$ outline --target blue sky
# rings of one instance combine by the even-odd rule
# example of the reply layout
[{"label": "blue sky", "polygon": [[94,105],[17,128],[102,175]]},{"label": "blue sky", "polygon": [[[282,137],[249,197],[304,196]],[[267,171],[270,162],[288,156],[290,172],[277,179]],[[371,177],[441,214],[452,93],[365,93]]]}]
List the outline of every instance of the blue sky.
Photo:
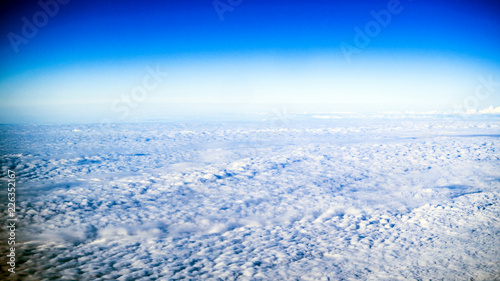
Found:
[{"label": "blue sky", "polygon": [[[138,1],[91,1],[71,0],[64,4],[42,0],[53,14],[48,14],[37,1],[8,1],[3,4],[1,54],[0,93],[4,112],[1,121],[70,118],[83,121],[104,118],[135,118],[164,115],[162,108],[178,108],[175,104],[184,104],[184,109],[195,114],[199,107],[189,107],[191,103],[215,104],[213,111],[235,109],[234,104],[255,105],[295,104],[297,109],[306,103],[308,111],[344,111],[371,112],[409,110],[451,110],[473,96],[481,77],[500,82],[500,5],[495,1],[271,1],[229,0],[211,1],[151,1],[145,4]],[[147,69],[160,69],[161,73],[169,73],[155,87],[139,98],[126,101],[149,73]],[[484,95],[469,107],[500,106],[500,88],[496,87],[489,96]],[[24,16],[31,25],[38,20],[37,33],[23,36]],[[350,56],[342,46],[356,49]],[[249,112],[259,107],[251,106]]]}]

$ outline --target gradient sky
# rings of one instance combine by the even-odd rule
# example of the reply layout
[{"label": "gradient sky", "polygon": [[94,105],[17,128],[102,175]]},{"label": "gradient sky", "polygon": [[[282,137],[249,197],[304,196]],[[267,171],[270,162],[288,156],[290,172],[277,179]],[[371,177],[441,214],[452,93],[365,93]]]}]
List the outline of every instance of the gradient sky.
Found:
[{"label": "gradient sky", "polygon": [[[347,59],[340,47],[349,44],[355,47],[356,27],[362,30],[374,19],[372,13],[387,9],[392,1],[302,1],[220,0],[220,6],[236,4],[223,14],[222,21],[212,1],[93,1],[71,0],[57,10],[33,37],[13,47],[12,34],[23,36],[23,17],[33,24],[33,16],[43,10],[37,1],[10,1],[2,4],[0,56],[2,60],[0,76],[1,122],[71,119],[77,121],[95,121],[105,117],[111,119],[136,118],[177,114],[176,110],[190,112],[243,110],[241,105],[277,105],[290,104],[310,112],[347,111],[361,112],[451,110],[474,97],[474,92],[480,83],[479,77],[500,82],[500,4],[496,1],[446,1],[400,0],[398,12],[370,38],[369,44],[361,47]],[[128,104],[124,101],[148,74],[147,67],[157,68],[170,74],[141,101]],[[500,87],[495,87],[490,95],[481,95],[477,104],[468,104],[481,109],[490,106],[500,106]],[[247,106],[248,113],[255,111],[260,106]],[[200,104],[208,104],[200,109]]]}]

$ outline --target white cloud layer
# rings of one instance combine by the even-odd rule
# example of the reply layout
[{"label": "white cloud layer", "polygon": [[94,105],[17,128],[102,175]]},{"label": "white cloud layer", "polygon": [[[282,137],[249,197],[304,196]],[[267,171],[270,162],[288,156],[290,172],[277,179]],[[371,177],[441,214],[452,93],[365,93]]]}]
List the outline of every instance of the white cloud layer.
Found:
[{"label": "white cloud layer", "polygon": [[413,119],[311,119],[305,120],[290,119],[286,122],[260,123],[153,123],[119,124],[100,129],[98,125],[2,126],[1,151],[3,160],[1,170],[14,169],[18,176],[19,217],[23,243],[18,246],[18,275],[33,279],[126,280],[169,280],[185,278],[196,280],[369,280],[424,279],[475,280],[493,279],[498,274],[500,198],[499,135],[500,127],[497,119],[477,121],[423,118]]}]

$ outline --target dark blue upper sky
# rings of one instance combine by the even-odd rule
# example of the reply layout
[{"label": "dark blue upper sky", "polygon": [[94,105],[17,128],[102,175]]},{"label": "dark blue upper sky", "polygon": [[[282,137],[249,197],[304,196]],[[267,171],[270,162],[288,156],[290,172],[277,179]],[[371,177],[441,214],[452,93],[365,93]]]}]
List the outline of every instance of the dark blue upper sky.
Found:
[{"label": "dark blue upper sky", "polygon": [[[377,11],[386,8],[388,1],[272,1],[244,0],[232,10],[224,13],[224,21],[220,20],[211,0],[185,1],[117,1],[89,1],[73,0],[61,6],[59,12],[26,44],[19,44],[19,54],[15,53],[7,37],[9,31],[21,35],[22,17],[30,19],[41,7],[34,1],[17,1],[5,10],[2,19],[2,60],[5,68],[4,74],[29,68],[90,61],[110,60],[141,56],[173,56],[197,53],[204,54],[215,54],[227,52],[306,52],[312,50],[324,50],[339,51],[339,43],[352,41],[354,25],[361,27],[372,19],[371,10]],[[452,53],[498,61],[500,57],[500,3],[496,1],[448,1],[400,0],[404,11],[393,17],[390,26],[366,49],[373,50],[386,50]]]}]

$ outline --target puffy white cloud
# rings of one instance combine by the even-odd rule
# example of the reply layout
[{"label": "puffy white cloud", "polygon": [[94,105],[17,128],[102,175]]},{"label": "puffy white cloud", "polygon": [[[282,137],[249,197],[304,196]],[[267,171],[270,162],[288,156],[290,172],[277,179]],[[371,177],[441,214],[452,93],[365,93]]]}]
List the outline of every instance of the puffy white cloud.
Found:
[{"label": "puffy white cloud", "polygon": [[495,108],[492,106],[489,107],[478,111],[479,114],[500,114],[500,106]]}]

